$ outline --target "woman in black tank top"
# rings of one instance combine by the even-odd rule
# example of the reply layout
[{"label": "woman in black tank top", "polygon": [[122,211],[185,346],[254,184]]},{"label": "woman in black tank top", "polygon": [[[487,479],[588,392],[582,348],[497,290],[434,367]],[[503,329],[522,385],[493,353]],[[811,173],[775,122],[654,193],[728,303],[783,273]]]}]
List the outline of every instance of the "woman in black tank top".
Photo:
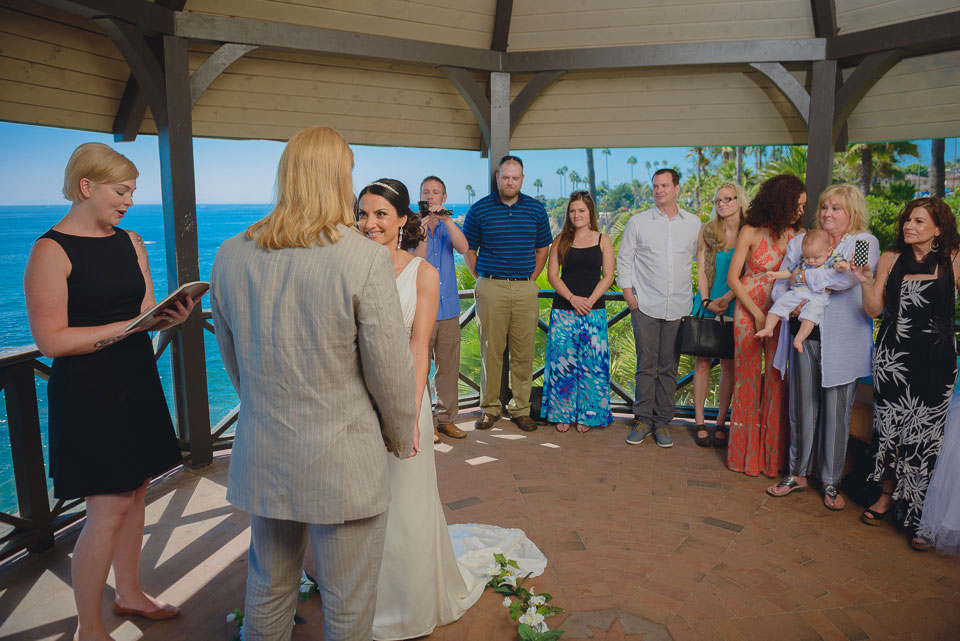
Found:
[{"label": "woman in black tank top", "polygon": [[563,228],[551,247],[548,269],[549,280],[555,291],[546,351],[542,407],[547,419],[557,423],[558,432],[567,432],[572,424],[578,432],[587,432],[592,427],[604,427],[612,421],[609,396],[609,356],[606,314],[603,296],[613,282],[615,257],[609,237],[599,232],[594,201],[586,190],[571,194]]},{"label": "woman in black tank top", "polygon": [[[73,202],[66,216],[36,242],[29,257],[24,280],[28,316],[33,337],[41,353],[54,359],[48,385],[50,474],[54,483],[54,495],[60,499],[86,498],[87,517],[74,549],[71,570],[79,621],[75,640],[110,639],[101,621],[101,600],[111,563],[116,575],[115,614],[140,614],[152,619],[172,618],[180,609],[143,594],[137,576],[143,530],[144,498],[148,480],[178,463],[181,457],[155,363],[152,344],[146,331],[125,333],[125,326],[155,303],[145,247],[138,234],[117,227],[131,205],[138,172],[129,160],[103,144],[87,143],[75,149],[65,170],[64,195]],[[195,304],[192,300],[165,313],[165,323],[154,329],[165,329],[185,320]]]}]

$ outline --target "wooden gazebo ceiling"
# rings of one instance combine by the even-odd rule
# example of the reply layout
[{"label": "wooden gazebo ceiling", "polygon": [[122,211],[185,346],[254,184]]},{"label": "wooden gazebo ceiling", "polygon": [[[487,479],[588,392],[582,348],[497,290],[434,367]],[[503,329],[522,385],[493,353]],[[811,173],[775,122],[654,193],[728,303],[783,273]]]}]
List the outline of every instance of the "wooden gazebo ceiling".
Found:
[{"label": "wooden gazebo ceiling", "polygon": [[[510,142],[514,149],[598,147],[784,144],[806,142],[806,126],[796,109],[765,75],[743,63],[684,65],[674,49],[649,47],[642,54],[653,58],[633,66],[622,61],[638,47],[681,43],[730,44],[734,49],[765,41],[806,52],[827,47],[813,10],[831,6],[830,0],[680,0],[666,4],[659,0],[458,0],[187,0],[181,15],[189,33],[205,33],[199,18],[219,17],[253,27],[265,22],[431,43],[479,55],[505,49],[511,61],[511,93],[514,98],[538,69],[565,69],[520,118]],[[289,49],[280,42],[257,47],[229,66],[198,99],[192,113],[194,136],[284,140],[303,127],[320,123],[338,129],[351,143],[467,149],[482,148],[481,132],[469,105],[438,66],[386,54],[384,59]],[[90,17],[63,10],[78,5],[120,6],[121,0],[94,2],[0,0],[0,120],[111,133],[131,70],[112,41]],[[955,46],[927,55],[915,49],[883,75],[857,105],[846,123],[850,142],[960,136],[960,53]],[[832,28],[841,35],[939,16],[958,24],[956,0],[836,0]],[[616,62],[606,69],[594,63],[577,66],[562,51],[609,47]],[[192,37],[190,67],[195,71],[221,43]],[[800,85],[809,87],[809,57],[779,58]],[[148,111],[138,131],[153,134],[157,129]],[[477,83],[487,83],[483,66],[470,69]],[[848,62],[858,61],[854,43],[850,55],[836,54]],[[699,50],[693,45],[680,52],[684,56]]]}]

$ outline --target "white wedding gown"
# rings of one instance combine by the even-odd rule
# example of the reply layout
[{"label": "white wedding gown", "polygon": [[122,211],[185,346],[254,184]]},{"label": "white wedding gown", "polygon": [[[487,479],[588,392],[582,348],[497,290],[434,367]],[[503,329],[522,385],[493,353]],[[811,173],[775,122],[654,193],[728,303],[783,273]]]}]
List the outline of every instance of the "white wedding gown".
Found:
[{"label": "white wedding gown", "polygon": [[943,442],[925,498],[918,534],[932,540],[939,551],[960,556],[960,389],[956,389],[952,397],[945,422]]},{"label": "white wedding gown", "polygon": [[[400,460],[387,453],[392,498],[389,509],[384,552],[378,584],[373,636],[378,641],[389,641],[414,638],[430,634],[434,628],[454,622],[478,600],[488,579],[484,572],[493,562],[493,553],[498,552],[518,561],[523,571],[538,576],[546,567],[546,558],[520,530],[473,524],[455,525],[448,530],[439,496],[434,455],[432,415],[429,394],[424,392],[419,415],[420,451],[414,458]],[[417,272],[422,259],[415,257],[396,279],[407,336],[411,333],[417,302]]]}]

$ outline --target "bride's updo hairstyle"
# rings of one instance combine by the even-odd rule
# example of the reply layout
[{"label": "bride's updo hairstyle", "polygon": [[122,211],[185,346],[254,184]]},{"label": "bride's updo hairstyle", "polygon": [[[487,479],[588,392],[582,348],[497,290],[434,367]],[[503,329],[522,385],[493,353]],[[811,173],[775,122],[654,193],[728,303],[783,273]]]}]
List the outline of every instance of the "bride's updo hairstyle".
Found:
[{"label": "bride's updo hairstyle", "polygon": [[406,215],[407,219],[402,229],[402,239],[400,245],[400,249],[408,251],[416,248],[425,237],[419,214],[410,208],[410,199],[408,190],[403,183],[395,179],[381,178],[363,188],[357,200],[357,211],[359,215],[359,200],[368,193],[380,196],[387,200],[395,209],[398,217]]}]

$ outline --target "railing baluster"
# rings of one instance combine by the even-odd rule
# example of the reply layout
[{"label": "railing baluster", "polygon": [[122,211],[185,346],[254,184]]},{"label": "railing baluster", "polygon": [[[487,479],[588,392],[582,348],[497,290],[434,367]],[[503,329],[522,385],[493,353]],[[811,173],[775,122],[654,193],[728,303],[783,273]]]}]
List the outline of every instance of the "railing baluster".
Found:
[{"label": "railing baluster", "polygon": [[[34,372],[34,364],[32,359],[8,365],[3,371],[3,380],[11,450],[20,517],[38,529],[50,523],[52,518],[48,496]],[[39,536],[31,538],[27,545],[28,550],[37,552],[51,548],[54,543],[53,531],[48,531]]]}]

